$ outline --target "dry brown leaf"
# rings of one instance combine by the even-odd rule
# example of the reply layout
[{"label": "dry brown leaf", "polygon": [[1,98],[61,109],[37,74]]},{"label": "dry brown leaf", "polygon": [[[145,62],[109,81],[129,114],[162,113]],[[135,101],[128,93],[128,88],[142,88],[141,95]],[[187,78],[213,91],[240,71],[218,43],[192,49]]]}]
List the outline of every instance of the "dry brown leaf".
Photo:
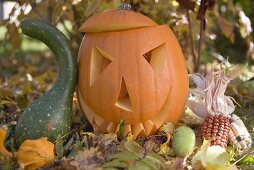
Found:
[{"label": "dry brown leaf", "polygon": [[177,1],[180,5],[186,9],[194,11],[196,5],[195,1],[185,0],[177,0]]},{"label": "dry brown leaf", "polygon": [[53,161],[55,157],[54,152],[54,144],[48,141],[47,142],[47,137],[43,137],[35,140],[26,140],[20,147],[17,153],[17,159],[20,167],[26,170],[33,170],[38,168]]},{"label": "dry brown leaf", "polygon": [[74,160],[72,164],[74,164],[78,166],[80,170],[91,170],[98,169],[105,161],[103,157],[102,153],[97,147],[93,147],[89,149],[85,147],[83,151],[79,151],[77,155],[75,155]]},{"label": "dry brown leaf", "polygon": [[217,22],[223,34],[233,43],[235,42],[234,26],[233,24],[232,24],[224,18],[220,16],[217,17]]},{"label": "dry brown leaf", "polygon": [[176,158],[173,162],[170,168],[172,170],[184,170],[185,164],[185,160],[182,158]]}]

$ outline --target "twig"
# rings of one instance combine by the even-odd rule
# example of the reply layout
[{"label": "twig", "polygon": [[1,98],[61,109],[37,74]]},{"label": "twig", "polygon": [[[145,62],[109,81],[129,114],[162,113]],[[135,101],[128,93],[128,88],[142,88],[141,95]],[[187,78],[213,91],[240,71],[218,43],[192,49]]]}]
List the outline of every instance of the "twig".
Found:
[{"label": "twig", "polygon": [[186,14],[188,22],[189,36],[191,45],[191,49],[193,57],[194,70],[196,71],[197,65],[197,58],[195,48],[193,39],[192,24],[190,18],[189,11],[190,10],[186,9]]},{"label": "twig", "polygon": [[254,153],[254,151],[251,151],[251,152],[244,154],[241,158],[234,162],[231,166],[235,165],[242,160],[247,156],[248,156]]},{"label": "twig", "polygon": [[45,17],[41,14],[40,13],[38,10],[38,8],[36,8],[37,4],[35,2],[34,5],[32,7],[32,11],[36,14],[38,15],[39,19],[45,20]]},{"label": "twig", "polygon": [[[67,133],[62,136],[59,137],[62,139],[63,139],[73,132],[74,130],[73,128],[71,131]],[[57,138],[53,143],[55,144],[57,142]]]},{"label": "twig", "polygon": [[200,11],[201,9],[200,13],[201,17],[200,15],[200,22],[201,20],[200,27],[200,31],[199,35],[200,35],[198,47],[198,61],[197,66],[195,72],[200,72],[200,68],[201,56],[201,49],[203,37],[204,27],[205,22],[204,18],[205,2],[207,0],[201,0]]}]

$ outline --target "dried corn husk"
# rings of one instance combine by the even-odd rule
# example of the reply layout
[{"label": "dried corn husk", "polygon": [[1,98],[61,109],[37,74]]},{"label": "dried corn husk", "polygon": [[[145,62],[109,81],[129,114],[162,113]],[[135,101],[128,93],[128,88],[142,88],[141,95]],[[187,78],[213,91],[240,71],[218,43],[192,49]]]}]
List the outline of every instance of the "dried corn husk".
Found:
[{"label": "dried corn husk", "polygon": [[209,115],[207,114],[214,115],[222,114],[226,117],[229,117],[231,113],[235,110],[234,100],[231,96],[226,96],[225,93],[228,83],[232,80],[237,77],[240,72],[233,72],[232,74],[228,75],[225,74],[225,69],[221,66],[219,70],[220,71],[214,71],[208,72],[206,76],[204,78],[201,74],[196,74],[190,75],[197,86],[195,89],[190,89],[190,97],[187,103],[188,106],[195,114],[204,119]]}]

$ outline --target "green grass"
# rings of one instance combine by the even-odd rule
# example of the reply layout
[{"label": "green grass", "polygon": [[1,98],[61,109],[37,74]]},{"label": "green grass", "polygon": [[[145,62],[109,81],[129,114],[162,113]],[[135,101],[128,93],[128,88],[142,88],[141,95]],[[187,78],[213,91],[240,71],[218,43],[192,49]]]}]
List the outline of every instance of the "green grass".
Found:
[{"label": "green grass", "polygon": [[[47,50],[48,50],[47,46],[37,40],[30,38],[26,36],[21,33],[22,37],[22,40],[21,47],[20,51],[27,52],[32,52],[30,51],[37,52],[41,52]],[[7,32],[7,30],[6,26],[1,26],[0,29],[0,54],[8,54],[8,52],[6,48],[4,47],[7,43],[5,39],[5,36]],[[64,28],[60,23],[57,27],[67,36],[68,34],[64,29]],[[71,25],[70,23],[66,23],[67,26],[70,31],[71,29]]]},{"label": "green grass", "polygon": [[0,29],[0,40],[3,40],[7,31],[7,30],[5,26],[1,26]]},{"label": "green grass", "polygon": [[48,47],[42,43],[37,40],[27,37],[23,36],[23,38],[21,48],[22,51],[39,51],[37,52],[48,50]]},{"label": "green grass", "polygon": [[[22,35],[22,39],[21,48],[18,50],[26,52],[27,51],[35,51],[39,52],[44,51],[48,49],[47,46],[37,40],[30,38],[24,35]],[[5,37],[7,30],[6,26],[1,26],[0,29],[0,54],[4,55],[8,54],[8,50],[9,50],[6,46],[8,42],[6,42]]]}]

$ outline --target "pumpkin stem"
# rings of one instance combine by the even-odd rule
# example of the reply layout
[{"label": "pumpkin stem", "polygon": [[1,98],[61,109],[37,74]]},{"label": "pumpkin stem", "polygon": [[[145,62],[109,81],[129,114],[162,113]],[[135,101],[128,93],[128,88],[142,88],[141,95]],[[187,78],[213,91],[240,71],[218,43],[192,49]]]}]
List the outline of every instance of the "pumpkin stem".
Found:
[{"label": "pumpkin stem", "polygon": [[125,2],[121,3],[119,7],[117,8],[120,10],[132,10],[131,7],[131,5],[127,3],[123,3]]}]

